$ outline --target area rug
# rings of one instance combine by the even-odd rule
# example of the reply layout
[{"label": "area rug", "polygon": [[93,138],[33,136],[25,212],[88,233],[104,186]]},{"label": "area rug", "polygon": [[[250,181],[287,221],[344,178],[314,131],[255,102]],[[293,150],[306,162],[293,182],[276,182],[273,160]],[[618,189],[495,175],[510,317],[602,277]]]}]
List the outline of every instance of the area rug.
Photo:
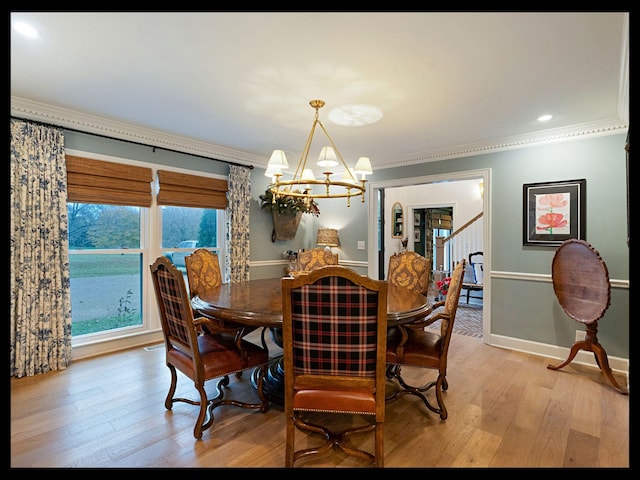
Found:
[{"label": "area rug", "polygon": [[455,333],[476,338],[482,338],[483,334],[483,310],[482,305],[474,304],[468,304],[460,302],[458,306],[455,319],[453,333]]},{"label": "area rug", "polygon": [[[468,305],[465,300],[461,298],[458,305],[454,326],[453,333],[478,338],[482,338],[483,334],[483,309],[481,301],[473,300]],[[436,322],[435,324],[427,328],[440,329],[440,322]],[[433,295],[429,297],[433,299]]]}]

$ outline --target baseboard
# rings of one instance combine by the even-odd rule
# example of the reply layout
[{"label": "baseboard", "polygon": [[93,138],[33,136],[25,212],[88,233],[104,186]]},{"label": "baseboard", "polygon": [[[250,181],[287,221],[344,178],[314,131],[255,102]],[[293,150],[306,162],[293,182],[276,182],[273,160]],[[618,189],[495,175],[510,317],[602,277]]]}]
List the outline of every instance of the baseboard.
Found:
[{"label": "baseboard", "polygon": [[100,341],[73,346],[72,353],[72,360],[78,360],[127,349],[137,347],[163,342],[164,338],[161,330],[157,330],[151,332],[121,337],[106,341]]},{"label": "baseboard", "polygon": [[[491,335],[487,342],[486,335],[483,339],[484,343],[493,346],[532,354],[557,359],[561,361],[565,360],[569,356],[570,348],[551,345],[499,335]],[[629,359],[617,357],[608,356],[609,365],[612,371],[626,375],[628,383],[629,367]],[[599,368],[595,360],[593,352],[579,351],[572,362],[592,366]]]}]

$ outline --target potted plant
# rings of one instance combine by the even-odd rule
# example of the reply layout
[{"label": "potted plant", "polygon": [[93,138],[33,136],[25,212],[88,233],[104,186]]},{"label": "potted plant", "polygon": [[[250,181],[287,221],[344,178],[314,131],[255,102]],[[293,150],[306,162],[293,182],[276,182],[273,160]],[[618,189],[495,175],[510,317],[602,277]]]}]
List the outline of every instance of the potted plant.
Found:
[{"label": "potted plant", "polygon": [[313,199],[304,199],[299,197],[280,195],[275,198],[271,190],[267,189],[264,194],[259,196],[261,209],[270,210],[272,215],[274,227],[272,235],[272,243],[276,240],[292,240],[295,236],[302,214],[307,213],[317,217],[320,213],[318,205]]},{"label": "potted plant", "polygon": [[446,298],[449,288],[451,280],[451,277],[447,277],[442,280],[436,282],[436,287],[439,293],[439,298],[437,300],[442,301],[446,300]]}]

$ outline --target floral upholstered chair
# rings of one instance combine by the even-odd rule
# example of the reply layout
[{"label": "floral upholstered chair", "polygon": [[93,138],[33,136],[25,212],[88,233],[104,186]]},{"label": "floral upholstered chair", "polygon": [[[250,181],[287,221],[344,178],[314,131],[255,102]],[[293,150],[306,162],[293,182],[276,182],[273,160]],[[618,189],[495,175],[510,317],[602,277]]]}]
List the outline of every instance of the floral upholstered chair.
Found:
[{"label": "floral upholstered chair", "polygon": [[317,247],[312,249],[298,251],[297,258],[297,272],[305,272],[310,271],[329,265],[338,265],[338,254],[334,254],[324,248]]},{"label": "floral upholstered chair", "polygon": [[[222,278],[221,271],[217,254],[205,248],[199,248],[185,258],[185,263],[189,287],[189,294],[191,298],[197,295],[205,295],[210,290],[218,287],[223,283]],[[210,318],[211,322],[203,327],[206,332],[211,333],[213,324],[217,326],[217,333],[231,335],[237,339],[245,336],[253,331],[257,328],[239,324],[215,318]]]},{"label": "floral upholstered chair", "polygon": [[[399,325],[388,338],[387,349],[387,377],[395,386],[395,391],[387,396],[387,402],[392,402],[404,395],[409,394],[420,398],[429,411],[439,414],[441,420],[447,420],[448,414],[444,400],[443,392],[448,390],[447,371],[448,352],[460,296],[463,274],[466,262],[463,258],[456,266],[452,274],[446,300],[434,303],[432,314],[421,320]],[[431,381],[417,380],[420,386],[415,385],[416,381],[409,383],[402,375],[402,368],[413,369],[429,369],[438,371],[437,379]],[[438,321],[440,324],[440,331],[424,328]],[[436,405],[426,396],[430,389],[435,395]],[[413,379],[417,378],[414,372]]]},{"label": "floral upholstered chair", "polygon": [[387,279],[390,284],[414,290],[424,295],[427,295],[430,281],[431,267],[431,261],[415,252],[411,251],[406,251],[390,256]]},{"label": "floral upholstered chair", "polygon": [[205,248],[199,248],[189,255],[185,257],[185,263],[189,286],[190,296],[192,297],[206,291],[219,286],[223,283],[219,264],[218,255]]}]

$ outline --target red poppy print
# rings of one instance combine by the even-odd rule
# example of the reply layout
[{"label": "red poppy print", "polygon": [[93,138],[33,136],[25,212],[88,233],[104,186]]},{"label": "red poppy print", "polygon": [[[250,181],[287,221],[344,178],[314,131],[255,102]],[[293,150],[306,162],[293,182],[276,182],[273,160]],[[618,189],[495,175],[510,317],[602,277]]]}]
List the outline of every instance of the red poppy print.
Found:
[{"label": "red poppy print", "polygon": [[536,195],[536,231],[551,234],[566,234],[570,233],[570,211],[569,207],[570,193],[560,193],[558,194],[552,194]]}]

